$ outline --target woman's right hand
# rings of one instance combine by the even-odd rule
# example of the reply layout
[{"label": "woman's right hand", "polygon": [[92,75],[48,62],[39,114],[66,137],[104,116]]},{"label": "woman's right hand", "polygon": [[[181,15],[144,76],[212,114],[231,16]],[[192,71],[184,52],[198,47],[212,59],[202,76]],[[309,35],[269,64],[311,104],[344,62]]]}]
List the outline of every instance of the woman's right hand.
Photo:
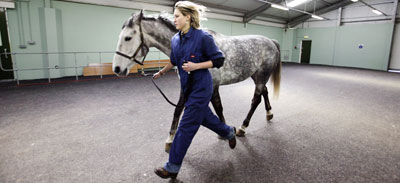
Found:
[{"label": "woman's right hand", "polygon": [[153,78],[156,79],[162,76],[164,74],[160,71],[158,72],[154,74],[153,73]]}]

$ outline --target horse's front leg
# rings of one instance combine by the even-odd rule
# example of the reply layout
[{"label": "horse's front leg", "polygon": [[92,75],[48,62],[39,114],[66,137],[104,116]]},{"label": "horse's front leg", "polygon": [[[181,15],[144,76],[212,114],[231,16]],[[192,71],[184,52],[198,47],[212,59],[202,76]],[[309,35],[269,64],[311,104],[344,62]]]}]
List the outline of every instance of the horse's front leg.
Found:
[{"label": "horse's front leg", "polygon": [[219,93],[219,86],[216,86],[213,91],[213,96],[212,94],[211,102],[215,111],[221,122],[225,123],[226,125],[225,117],[224,119],[223,113],[223,109],[221,99]]},{"label": "horse's front leg", "polygon": [[[223,109],[221,99],[219,93],[219,86],[215,86],[213,92],[212,99],[211,97],[211,102],[216,113],[218,117],[222,123],[226,124],[226,122],[223,113]],[[222,139],[226,139],[224,138],[218,135],[218,138]]]},{"label": "horse's front leg", "polygon": [[181,89],[179,100],[175,109],[173,119],[170,130],[169,135],[169,136],[166,141],[165,148],[165,152],[169,153],[174,137],[176,133],[176,132],[179,122],[180,117],[184,108],[184,98],[182,90]]}]

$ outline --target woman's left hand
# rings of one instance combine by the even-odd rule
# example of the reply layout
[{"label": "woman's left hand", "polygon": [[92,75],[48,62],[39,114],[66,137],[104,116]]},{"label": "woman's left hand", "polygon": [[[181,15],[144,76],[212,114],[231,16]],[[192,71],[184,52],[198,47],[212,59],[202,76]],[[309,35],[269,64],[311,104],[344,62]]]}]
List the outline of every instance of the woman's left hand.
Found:
[{"label": "woman's left hand", "polygon": [[189,61],[185,62],[182,66],[182,69],[187,72],[188,72],[192,71],[197,70],[197,64]]}]

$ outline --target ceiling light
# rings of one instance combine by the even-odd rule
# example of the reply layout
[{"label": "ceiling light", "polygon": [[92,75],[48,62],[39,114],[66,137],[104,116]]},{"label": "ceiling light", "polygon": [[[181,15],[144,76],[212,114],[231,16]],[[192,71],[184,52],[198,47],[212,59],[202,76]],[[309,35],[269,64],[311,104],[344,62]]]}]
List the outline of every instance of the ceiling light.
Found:
[{"label": "ceiling light", "polygon": [[295,7],[299,5],[307,2],[311,0],[294,0],[290,2],[286,5],[289,7]]},{"label": "ceiling light", "polygon": [[279,5],[275,4],[271,4],[271,7],[283,10],[288,11],[289,9],[289,8]]},{"label": "ceiling light", "polygon": [[378,15],[382,15],[383,13],[375,9],[373,9],[372,12]]},{"label": "ceiling light", "polygon": [[312,18],[319,19],[319,20],[323,20],[324,18],[316,15],[312,15]]},{"label": "ceiling light", "polygon": [[358,0],[350,0],[353,2],[358,2]]}]

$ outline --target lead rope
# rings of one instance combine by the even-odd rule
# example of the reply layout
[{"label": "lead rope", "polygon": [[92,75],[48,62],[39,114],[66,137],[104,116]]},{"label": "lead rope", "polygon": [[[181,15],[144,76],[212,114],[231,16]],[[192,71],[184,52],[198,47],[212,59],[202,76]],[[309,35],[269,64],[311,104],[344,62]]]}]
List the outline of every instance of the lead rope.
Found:
[{"label": "lead rope", "polygon": [[176,107],[177,105],[171,102],[167,97],[162,91],[156,83],[154,79],[154,77],[152,77],[152,81],[154,85],[158,90],[167,102],[173,106]]}]

